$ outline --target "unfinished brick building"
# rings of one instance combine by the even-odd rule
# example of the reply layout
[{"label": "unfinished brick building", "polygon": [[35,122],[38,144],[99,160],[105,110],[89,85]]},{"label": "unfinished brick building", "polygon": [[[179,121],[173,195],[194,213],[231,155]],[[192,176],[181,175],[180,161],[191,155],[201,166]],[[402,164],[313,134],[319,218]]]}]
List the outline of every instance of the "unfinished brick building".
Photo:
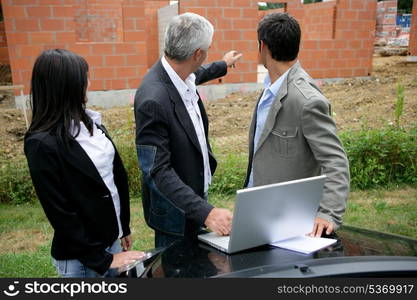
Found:
[{"label": "unfinished brick building", "polygon": [[[10,62],[14,84],[23,84],[28,95],[32,67],[34,60],[41,51],[48,48],[67,48],[85,57],[90,65],[91,91],[130,90],[137,87],[147,70],[159,57],[157,22],[157,12],[159,8],[169,5],[170,1],[114,0],[2,0],[5,33],[1,34],[7,42],[0,43],[0,61]],[[298,19],[302,27],[303,35],[300,58],[303,65],[314,78],[334,78],[370,75],[372,68],[372,60],[376,13],[376,0],[340,0],[304,5],[300,0],[272,1],[286,4],[283,9]],[[230,72],[228,76],[222,79],[221,83],[244,83],[257,81],[257,39],[256,28],[259,20],[258,1],[252,0],[179,0],[178,13],[194,12],[206,17],[213,23],[215,30],[214,40],[209,53],[209,60],[219,59],[227,50],[234,49],[244,52],[244,56],[238,67]],[[415,23],[413,20],[414,36],[409,50],[413,56],[416,50]]]}]

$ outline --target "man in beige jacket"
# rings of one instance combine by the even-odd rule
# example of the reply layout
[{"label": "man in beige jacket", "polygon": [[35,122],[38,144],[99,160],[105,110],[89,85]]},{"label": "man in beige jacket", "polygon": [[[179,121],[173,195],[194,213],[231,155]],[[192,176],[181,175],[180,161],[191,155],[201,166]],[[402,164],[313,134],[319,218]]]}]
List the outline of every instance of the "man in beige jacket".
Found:
[{"label": "man in beige jacket", "polygon": [[283,13],[275,13],[266,16],[259,24],[258,29],[259,50],[261,63],[269,70],[265,80],[265,88],[258,101],[255,109],[249,134],[249,162],[245,186],[250,187],[304,178],[323,174],[327,176],[324,187],[324,191],[311,236],[320,236],[324,233],[329,234],[340,226],[345,209],[349,191],[349,167],[346,154],[336,133],[335,123],[331,116],[330,104],[321,92],[312,79],[303,69],[297,59],[300,44],[301,34],[300,26],[296,20],[287,14]]}]

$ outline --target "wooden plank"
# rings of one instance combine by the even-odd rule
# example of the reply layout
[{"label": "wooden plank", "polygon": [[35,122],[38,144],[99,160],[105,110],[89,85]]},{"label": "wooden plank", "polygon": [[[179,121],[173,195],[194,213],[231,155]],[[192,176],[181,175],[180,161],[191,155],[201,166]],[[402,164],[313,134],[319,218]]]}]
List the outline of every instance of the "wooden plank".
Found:
[{"label": "wooden plank", "polygon": [[0,86],[0,91],[16,90],[22,89],[25,87],[22,85],[11,85],[9,86]]}]

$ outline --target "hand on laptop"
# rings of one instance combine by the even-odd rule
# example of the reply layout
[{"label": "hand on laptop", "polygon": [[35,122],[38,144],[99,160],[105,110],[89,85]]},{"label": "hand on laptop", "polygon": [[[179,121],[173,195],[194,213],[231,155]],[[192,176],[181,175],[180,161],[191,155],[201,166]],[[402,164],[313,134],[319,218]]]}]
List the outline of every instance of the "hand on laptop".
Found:
[{"label": "hand on laptop", "polygon": [[321,237],[323,233],[324,230],[326,230],[326,234],[328,235],[332,233],[334,229],[334,227],[333,223],[321,218],[317,217],[316,218],[314,224],[313,229],[311,233],[309,233],[309,236],[314,237]]},{"label": "hand on laptop", "polygon": [[232,218],[232,214],[230,210],[221,208],[213,208],[207,217],[205,221],[205,225],[211,230],[217,234],[220,235],[227,235],[229,234],[231,230]]}]

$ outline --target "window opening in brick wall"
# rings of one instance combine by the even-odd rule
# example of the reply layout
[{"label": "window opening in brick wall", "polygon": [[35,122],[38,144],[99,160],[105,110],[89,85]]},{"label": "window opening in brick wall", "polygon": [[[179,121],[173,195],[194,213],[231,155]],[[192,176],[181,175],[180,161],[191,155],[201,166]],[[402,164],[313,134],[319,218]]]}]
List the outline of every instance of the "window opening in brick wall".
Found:
[{"label": "window opening in brick wall", "polygon": [[278,2],[280,3],[274,2],[258,2],[258,10],[270,10],[281,9],[285,9],[286,5],[286,3],[284,3]]},{"label": "window opening in brick wall", "polygon": [[309,4],[323,2],[333,2],[337,0],[300,0],[301,2],[301,3],[305,4]]}]

